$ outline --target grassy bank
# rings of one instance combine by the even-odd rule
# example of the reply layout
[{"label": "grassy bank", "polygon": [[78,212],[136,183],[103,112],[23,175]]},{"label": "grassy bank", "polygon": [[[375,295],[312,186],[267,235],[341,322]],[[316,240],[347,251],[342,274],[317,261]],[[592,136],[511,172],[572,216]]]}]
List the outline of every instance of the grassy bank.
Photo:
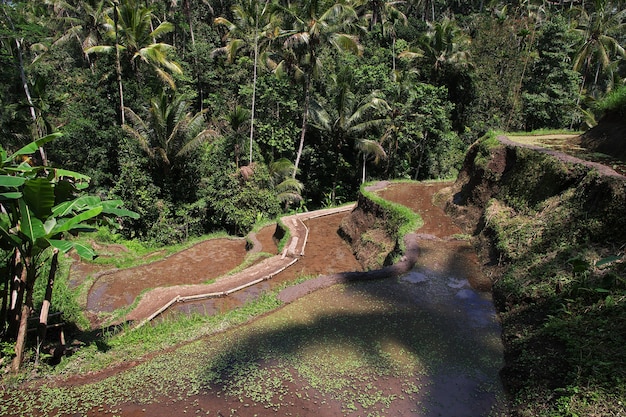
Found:
[{"label": "grassy bank", "polygon": [[[502,274],[494,284],[494,297],[502,319],[506,366],[502,373],[506,387],[510,392],[514,415],[527,416],[624,415],[626,411],[626,331],[626,267],[623,261],[623,245],[626,240],[626,187],[623,179],[600,176],[596,171],[580,164],[568,164],[547,155],[521,148],[483,147],[493,149],[485,162],[480,152],[473,153],[475,160],[466,161],[466,177],[457,187],[464,200],[459,204],[469,211],[475,202],[486,201],[477,224],[481,240],[490,242],[491,262]],[[489,171],[497,166],[497,174]]]}]

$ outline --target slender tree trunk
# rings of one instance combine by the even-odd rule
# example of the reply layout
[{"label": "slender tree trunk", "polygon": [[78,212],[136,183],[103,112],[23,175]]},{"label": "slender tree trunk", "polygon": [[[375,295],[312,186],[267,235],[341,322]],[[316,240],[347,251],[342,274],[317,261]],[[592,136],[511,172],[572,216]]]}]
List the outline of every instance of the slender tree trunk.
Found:
[{"label": "slender tree trunk", "polygon": [[[21,47],[23,39],[19,39],[16,37],[15,39],[16,51],[20,76],[22,84],[28,104],[31,117],[36,130],[38,131],[36,124],[37,122],[37,116],[33,101],[29,89],[24,67],[22,51]],[[39,147],[39,152],[42,159],[42,165],[47,166],[47,158],[43,147]],[[12,31],[16,33],[16,30],[10,17],[5,10],[5,15],[11,27]],[[42,135],[38,132],[40,138]]]},{"label": "slender tree trunk", "polygon": [[46,290],[40,314],[38,329],[38,336],[35,362],[36,366],[39,362],[39,360],[41,347],[45,341],[47,330],[48,318],[56,272],[58,267],[58,249],[54,249],[53,255],[52,257]]},{"label": "slender tree trunk", "polygon": [[251,109],[250,134],[249,132],[249,164],[252,164],[253,138],[254,136],[255,107],[256,95],[257,74],[258,60],[258,52],[259,47],[258,44],[259,40],[258,33],[258,5],[257,3],[256,24],[255,30],[254,51],[253,78],[253,87]]},{"label": "slender tree trunk", "polygon": [[189,0],[185,0],[183,6],[184,12],[186,16],[188,22],[191,40],[193,53],[194,69],[195,75],[197,79],[197,87],[199,98],[199,102],[200,106],[198,110],[203,111],[203,91],[201,82],[200,78],[200,74],[196,48],[193,22],[191,14],[191,5]]},{"label": "slender tree trunk", "polygon": [[31,261],[30,257],[24,256],[23,259],[23,267],[21,275],[21,284],[24,288],[25,301],[21,305],[18,332],[15,345],[15,356],[13,360],[11,368],[12,372],[17,373],[21,366],[23,359],[26,342],[27,328],[28,320],[30,316],[32,305],[32,289],[34,281],[34,271],[31,271],[30,265]]},{"label": "slender tree trunk", "polygon": [[306,75],[304,89],[305,96],[304,101],[304,106],[302,118],[302,124],[300,140],[293,171],[292,178],[296,178],[303,149],[306,132],[308,121],[309,106],[310,96],[310,80],[309,75]]},{"label": "slender tree trunk", "polygon": [[118,24],[118,18],[119,20],[118,12],[119,2],[118,0],[114,0],[114,20],[115,38],[116,60],[116,68],[118,88],[119,92],[120,108],[120,115],[121,125],[125,125],[124,103],[124,99],[122,79],[122,74],[120,58],[119,47]]},{"label": "slender tree trunk", "polygon": [[366,179],[366,156],[364,152],[363,156],[363,160],[362,175],[362,184],[364,184]]},{"label": "slender tree trunk", "polygon": [[394,35],[392,38],[392,70],[395,78],[396,65],[395,46],[396,42],[396,38]]}]

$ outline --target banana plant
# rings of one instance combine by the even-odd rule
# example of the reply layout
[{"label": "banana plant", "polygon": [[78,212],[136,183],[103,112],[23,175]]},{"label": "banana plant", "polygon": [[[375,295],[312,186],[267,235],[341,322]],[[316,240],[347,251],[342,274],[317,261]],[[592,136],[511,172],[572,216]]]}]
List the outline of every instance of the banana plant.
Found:
[{"label": "banana plant", "polygon": [[48,253],[49,248],[64,253],[74,249],[80,257],[92,259],[97,255],[89,245],[65,238],[80,232],[93,231],[93,222],[104,220],[113,225],[115,218],[124,217],[138,218],[138,214],[122,208],[122,200],[102,200],[96,197],[79,193],[88,187],[90,178],[80,173],[54,167],[32,165],[31,156],[47,143],[59,137],[61,133],[54,133],[37,140],[9,155],[0,145],[0,248],[13,253],[12,261],[11,299],[8,322],[13,324],[13,332],[17,331],[13,370],[17,371],[21,364],[25,341],[27,320],[33,307],[32,290],[38,275],[38,266]]}]

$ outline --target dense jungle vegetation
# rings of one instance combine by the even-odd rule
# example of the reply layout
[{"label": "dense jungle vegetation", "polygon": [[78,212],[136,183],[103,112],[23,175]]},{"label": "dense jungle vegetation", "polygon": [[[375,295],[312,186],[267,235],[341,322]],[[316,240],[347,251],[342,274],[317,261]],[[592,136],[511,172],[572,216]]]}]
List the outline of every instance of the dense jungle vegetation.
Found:
[{"label": "dense jungle vegetation", "polygon": [[363,177],[425,179],[455,176],[467,145],[490,129],[529,130],[544,128],[577,128],[593,122],[593,102],[623,83],[626,70],[624,62],[624,13],[622,1],[472,1],[342,2],[220,1],[42,1],[3,1],[1,14],[0,119],[3,146],[9,153],[44,135],[60,132],[64,135],[47,146],[46,163],[89,175],[92,193],[122,200],[142,217],[123,223],[126,235],[161,242],[179,241],[217,228],[244,235],[259,218],[271,218],[286,209],[309,209],[353,200]]},{"label": "dense jungle vegetation", "polygon": [[[469,145],[490,130],[585,129],[602,116],[604,97],[622,97],[626,78],[626,2],[614,0],[495,1],[265,0],[173,0],[164,2],[149,0],[3,0],[0,4],[0,227],[2,234],[2,264],[13,268],[23,257],[28,274],[25,303],[32,306],[32,282],[43,273],[39,263],[53,258],[48,248],[81,250],[81,256],[93,255],[78,243],[60,244],[59,235],[85,230],[84,222],[98,217],[118,225],[123,236],[156,244],[179,242],[217,230],[244,235],[257,223],[288,211],[312,209],[355,200],[360,184],[368,179],[423,179],[455,177]],[[4,340],[14,340],[18,332],[14,305],[9,305],[10,273],[2,273],[2,334]],[[24,213],[28,213],[30,232],[12,233],[19,223],[24,228]],[[90,198],[79,196],[88,181]]]}]

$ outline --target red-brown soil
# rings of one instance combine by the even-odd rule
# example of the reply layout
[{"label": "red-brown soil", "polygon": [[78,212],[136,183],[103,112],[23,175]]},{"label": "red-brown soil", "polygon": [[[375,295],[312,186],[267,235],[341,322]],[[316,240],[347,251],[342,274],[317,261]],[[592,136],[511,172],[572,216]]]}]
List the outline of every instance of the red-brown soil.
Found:
[{"label": "red-brown soil", "polygon": [[[215,278],[226,273],[242,263],[246,254],[244,239],[212,239],[198,244],[188,249],[170,256],[162,260],[133,268],[105,273],[100,275],[88,293],[87,309],[94,312],[110,312],[130,305],[141,292],[147,289],[178,284],[199,284]],[[210,262],[205,261],[208,254],[210,258]]]},{"label": "red-brown soil", "polygon": [[[424,221],[424,226],[408,237],[411,262],[417,263],[413,274],[426,280],[437,276],[455,283],[467,280],[475,287],[488,289],[491,283],[482,275],[478,258],[469,242],[455,238],[462,232],[439,207],[433,205],[433,196],[448,187],[450,183],[390,184],[378,192],[383,198],[405,205],[419,213]],[[390,278],[401,272],[410,271],[410,266],[399,271],[390,267],[379,271],[357,274],[346,274],[342,272],[359,270],[359,264],[351,255],[349,246],[338,237],[337,230],[344,214],[306,221],[310,233],[305,256],[296,264],[276,277],[286,280],[303,275],[321,275],[296,286],[288,288],[281,293],[281,300],[292,302],[315,290],[320,290],[335,284],[371,276],[378,278]],[[396,401],[392,412],[396,415],[411,415],[426,416],[443,415],[474,416],[484,415],[494,404],[493,397],[476,390],[476,380],[448,370],[434,378],[428,383],[442,388],[434,390],[429,399],[430,410],[416,411],[413,400]],[[262,404],[249,401],[243,404],[238,399],[224,397],[209,391],[180,402],[163,399],[165,403],[143,407],[127,404],[121,409],[130,411],[130,415],[141,415],[145,413],[160,416],[192,412],[209,413],[219,411],[226,415],[266,416],[268,412]],[[292,394],[301,392],[308,382],[293,380],[291,388],[281,401],[280,415],[319,416],[345,416],[340,403],[309,389],[309,399]],[[400,380],[386,378],[383,384],[389,392],[401,392]],[[389,281],[390,288],[397,290],[393,281]],[[332,303],[343,302],[334,297]],[[347,298],[345,308],[351,309]],[[459,294],[470,290],[460,289]],[[450,312],[440,311],[445,316]]]}]

